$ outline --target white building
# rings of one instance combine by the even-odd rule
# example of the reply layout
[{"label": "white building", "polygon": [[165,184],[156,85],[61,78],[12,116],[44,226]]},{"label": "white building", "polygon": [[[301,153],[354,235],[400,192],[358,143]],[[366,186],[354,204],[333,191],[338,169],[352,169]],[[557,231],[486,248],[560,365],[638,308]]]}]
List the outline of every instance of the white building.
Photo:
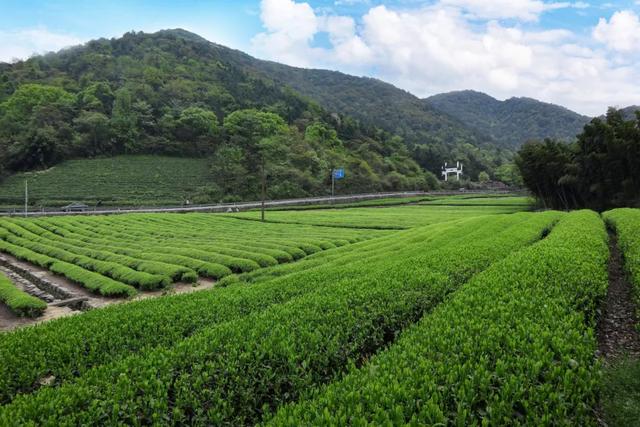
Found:
[{"label": "white building", "polygon": [[456,167],[448,167],[448,163],[447,165],[446,161],[442,169],[442,175],[444,176],[444,180],[448,182],[448,175],[451,174],[456,174],[456,178],[459,182],[460,176],[463,172],[463,165],[459,162],[456,163]]}]

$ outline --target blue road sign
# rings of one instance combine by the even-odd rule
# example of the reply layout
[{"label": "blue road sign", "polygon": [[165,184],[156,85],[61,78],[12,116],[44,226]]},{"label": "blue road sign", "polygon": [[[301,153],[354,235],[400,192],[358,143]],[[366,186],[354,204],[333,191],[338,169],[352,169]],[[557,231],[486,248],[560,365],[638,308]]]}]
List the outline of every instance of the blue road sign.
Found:
[{"label": "blue road sign", "polygon": [[333,171],[333,175],[334,179],[340,179],[344,178],[344,169],[342,168],[338,168],[340,169],[334,169]]}]

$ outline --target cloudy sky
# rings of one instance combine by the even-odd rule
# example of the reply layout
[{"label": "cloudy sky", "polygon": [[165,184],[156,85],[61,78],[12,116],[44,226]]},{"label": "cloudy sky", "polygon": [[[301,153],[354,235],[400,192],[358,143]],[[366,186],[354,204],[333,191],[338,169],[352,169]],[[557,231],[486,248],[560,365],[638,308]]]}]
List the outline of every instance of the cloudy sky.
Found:
[{"label": "cloudy sky", "polygon": [[153,31],[164,28],[186,28],[212,41],[245,51],[257,57],[303,67],[325,68],[380,78],[421,97],[452,90],[475,89],[503,99],[513,96],[527,96],[563,105],[581,113],[592,115],[601,114],[607,107],[640,104],[640,0],[598,1],[524,0],[399,0],[389,1],[367,0],[150,0],[72,1],[0,0],[0,61],[10,61],[84,42],[93,38],[118,36],[129,30]]}]

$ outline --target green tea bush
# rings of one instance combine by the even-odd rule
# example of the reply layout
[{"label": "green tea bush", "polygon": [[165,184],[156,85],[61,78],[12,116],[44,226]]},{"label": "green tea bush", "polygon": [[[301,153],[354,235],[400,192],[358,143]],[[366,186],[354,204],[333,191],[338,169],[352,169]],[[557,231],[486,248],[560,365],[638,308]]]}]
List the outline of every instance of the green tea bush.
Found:
[{"label": "green tea bush", "polygon": [[31,317],[37,317],[42,315],[47,306],[45,302],[17,288],[7,276],[0,272],[0,302],[4,303],[8,308],[18,316]]},{"label": "green tea bush", "polygon": [[84,269],[76,265],[61,261],[55,261],[48,267],[51,271],[67,278],[82,285],[88,289],[102,295],[111,297],[122,296],[129,297],[137,293],[133,287],[93,272]]},{"label": "green tea bush", "polygon": [[[263,282],[259,286],[227,288],[224,292],[208,291],[187,295],[170,296],[166,300],[144,300],[129,304],[113,306],[41,325],[39,331],[23,329],[5,335],[6,346],[0,346],[0,357],[4,362],[0,367],[0,402],[7,400],[17,390],[31,390],[38,379],[50,372],[60,379],[73,377],[91,367],[126,356],[143,348],[172,345],[179,340],[215,323],[235,319],[250,313],[313,291],[318,291],[347,275],[346,271],[355,271],[350,275],[357,275],[362,269],[357,267],[366,258],[371,258],[371,252],[382,248],[386,250],[378,254],[378,258],[384,258],[398,249],[408,250],[409,241],[403,236],[388,236],[395,240],[395,244],[386,245],[376,240],[371,240],[313,255],[313,264],[325,264],[322,259],[339,263],[340,268],[335,268],[312,275],[308,272],[302,282],[293,274],[276,281]],[[278,269],[286,268],[288,273],[308,271],[306,259],[297,263],[279,266]],[[429,228],[414,235],[425,245],[437,231]],[[163,323],[162,333],[158,333],[158,323]],[[32,348],[41,348],[40,352],[33,352]],[[127,333],[120,333],[125,326]]]},{"label": "green tea bush", "polygon": [[594,332],[596,309],[607,288],[607,236],[600,217],[590,210],[566,215],[543,241],[510,256],[476,276],[450,299],[409,330],[393,345],[360,367],[352,366],[348,375],[329,385],[316,388],[298,403],[282,407],[266,425],[596,425],[594,414],[600,372],[594,356],[596,348]]},{"label": "green tea bush", "polygon": [[604,212],[603,216],[609,225],[614,228],[618,238],[618,244],[623,254],[625,268],[628,272],[635,289],[635,293],[638,303],[640,303],[640,209],[624,208]]},{"label": "green tea bush", "polygon": [[[405,328],[439,303],[466,280],[491,264],[535,241],[562,214],[550,212],[479,219],[467,222],[456,237],[445,233],[431,240],[428,231],[415,230],[399,237],[404,245],[347,264],[339,258],[324,268],[302,268],[300,272],[255,282],[251,287],[233,286],[212,292],[218,298],[241,291],[245,294],[232,311],[236,319],[206,326],[172,346],[146,348],[138,354],[88,369],[78,378],[54,388],[44,388],[35,393],[14,397],[13,401],[0,409],[0,423],[10,420],[17,423],[72,424],[170,423],[187,424],[246,424],[258,421],[265,410],[295,399],[305,390],[331,380],[353,363],[362,362],[393,340]],[[263,298],[281,300],[280,304],[268,303],[247,312],[253,293],[262,291]],[[23,367],[20,379],[30,376]],[[44,369],[40,364],[27,363],[37,369]],[[359,247],[344,247],[346,253]]]}]

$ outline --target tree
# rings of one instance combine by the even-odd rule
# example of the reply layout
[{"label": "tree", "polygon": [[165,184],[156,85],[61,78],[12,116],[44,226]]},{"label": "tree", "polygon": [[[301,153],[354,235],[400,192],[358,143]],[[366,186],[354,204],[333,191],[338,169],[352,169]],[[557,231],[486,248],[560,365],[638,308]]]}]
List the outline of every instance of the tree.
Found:
[{"label": "tree", "polygon": [[113,105],[113,109],[111,117],[111,126],[116,144],[115,151],[119,153],[130,153],[135,152],[135,148],[139,138],[138,121],[137,115],[133,108],[131,94],[126,88],[122,88],[115,92],[115,99]]},{"label": "tree", "polygon": [[526,186],[545,206],[553,208],[568,209],[579,205],[579,195],[571,178],[570,167],[573,157],[572,147],[562,142],[546,139],[543,143],[533,141],[525,143],[516,157],[516,162]]},{"label": "tree", "polygon": [[261,192],[261,220],[264,221],[264,211],[267,188],[267,181],[268,165],[282,155],[281,137],[287,133],[288,129],[283,119],[276,114],[254,110],[239,110],[226,117],[224,121],[224,128],[230,143],[236,143],[243,147],[248,163],[248,171],[259,173]]},{"label": "tree", "polygon": [[522,177],[518,168],[514,163],[504,163],[495,170],[495,175],[498,180],[510,186],[518,187],[523,185]]},{"label": "tree", "polygon": [[338,139],[336,130],[330,127],[325,124],[316,122],[308,126],[305,130],[305,140],[309,141],[309,142],[323,145],[329,147],[335,147],[342,146],[342,142]]},{"label": "tree", "polygon": [[259,159],[261,176],[261,220],[265,222],[265,201],[267,193],[267,176],[268,172],[275,163],[280,161],[285,155],[282,134],[275,134],[260,139],[255,147],[255,156]]},{"label": "tree", "polygon": [[184,141],[193,140],[203,137],[212,139],[217,136],[218,128],[218,120],[216,115],[211,111],[198,107],[190,107],[183,110],[179,116],[176,125],[176,135],[179,139]]},{"label": "tree", "polygon": [[481,171],[478,175],[478,181],[481,183],[486,183],[490,181],[490,177],[488,173],[485,171]]},{"label": "tree", "polygon": [[45,168],[49,165],[55,162],[60,155],[56,132],[52,127],[48,126],[40,128],[35,128],[26,133],[21,135],[17,141],[9,147],[9,166],[13,168],[33,169],[34,168]]},{"label": "tree", "polygon": [[620,112],[611,108],[604,119],[596,118],[585,126],[576,143],[569,145],[550,140],[525,144],[517,155],[516,163],[522,175],[524,183],[531,192],[547,206],[564,209],[582,207],[600,210],[624,206],[636,206],[640,201],[640,115],[634,120],[626,120]]},{"label": "tree", "polygon": [[22,85],[6,102],[0,104],[0,147],[4,146],[5,156],[0,160],[14,170],[47,167],[62,158],[68,147],[68,142],[71,138],[70,129],[67,123],[72,119],[75,97],[60,88],[35,84]]},{"label": "tree", "polygon": [[282,134],[286,133],[288,129],[286,123],[279,115],[269,112],[264,112],[253,109],[247,109],[243,110],[238,110],[228,115],[224,120],[224,130],[230,142],[239,144],[240,146],[249,147],[256,144],[263,138],[278,134]]},{"label": "tree", "polygon": [[67,92],[63,89],[56,87],[37,84],[26,84],[19,87],[4,103],[0,104],[0,131],[2,135],[8,137],[24,131],[29,125],[34,113],[40,108],[49,107],[60,110],[71,110],[72,106],[75,101],[75,97]]},{"label": "tree", "polygon": [[74,120],[75,127],[79,135],[81,145],[87,153],[92,155],[109,153],[111,149],[111,131],[109,119],[106,115],[98,112],[93,112],[83,111],[78,118]]},{"label": "tree", "polygon": [[636,120],[625,120],[622,112],[610,108],[604,120],[597,118],[585,126],[583,133],[578,136],[577,146],[574,163],[576,179],[588,207],[598,210],[603,210],[609,207],[633,205],[640,197],[640,116],[636,116]]},{"label": "tree", "polygon": [[104,114],[109,114],[112,110],[115,97],[109,84],[101,81],[102,82],[95,82],[91,84],[79,93],[78,97],[82,110],[100,112]]},{"label": "tree", "polygon": [[229,194],[236,194],[244,196],[250,195],[246,186],[246,179],[247,171],[244,165],[244,151],[239,147],[228,144],[224,144],[218,149],[213,157],[211,167],[211,171],[214,182],[221,196]]},{"label": "tree", "polygon": [[[7,173],[27,169],[47,167],[70,158],[127,153],[168,154],[178,156],[213,156],[210,163],[222,167],[223,158],[231,162],[226,174],[236,175],[239,179],[220,187],[225,197],[257,198],[262,193],[262,176],[268,184],[266,197],[295,197],[328,193],[331,167],[346,166],[348,178],[339,184],[344,191],[373,191],[384,188],[415,189],[437,182],[414,161],[404,141],[427,143],[435,148],[421,151],[420,165],[438,171],[444,159],[450,161],[453,146],[461,160],[476,159],[468,168],[491,171],[494,153],[464,145],[465,139],[455,137],[446,129],[436,130],[437,123],[427,123],[421,132],[407,131],[407,116],[403,111],[382,117],[393,131],[406,137],[402,138],[381,130],[379,120],[362,120],[368,113],[359,111],[360,120],[338,113],[331,113],[297,92],[249,66],[244,56],[183,35],[163,32],[155,34],[129,33],[120,39],[96,40],[78,48],[0,66],[0,163]],[[277,156],[268,156],[258,142],[277,135],[275,148],[282,149]],[[337,90],[360,96],[343,80]],[[345,97],[349,104],[358,105],[356,97],[349,99]],[[260,166],[263,156],[265,160],[264,175]]]}]

